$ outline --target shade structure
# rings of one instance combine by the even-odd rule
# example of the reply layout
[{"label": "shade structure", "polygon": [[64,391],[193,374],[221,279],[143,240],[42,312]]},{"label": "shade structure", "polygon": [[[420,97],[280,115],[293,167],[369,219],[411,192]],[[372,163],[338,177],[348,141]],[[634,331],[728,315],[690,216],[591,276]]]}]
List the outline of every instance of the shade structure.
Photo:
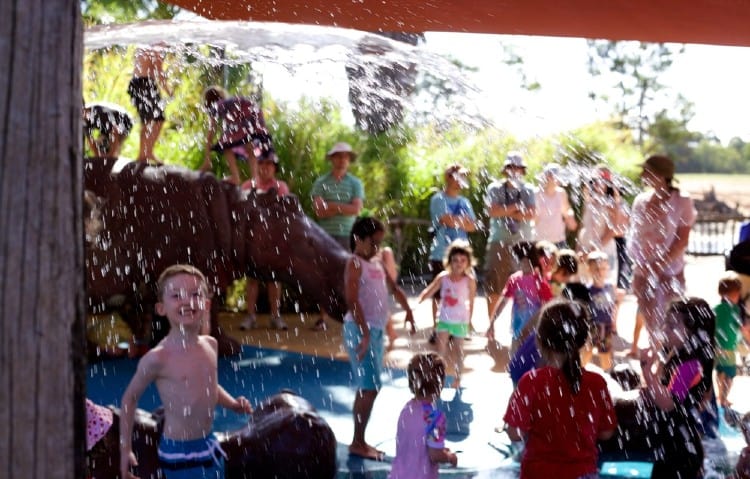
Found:
[{"label": "shade structure", "polygon": [[171,0],[170,2],[210,19],[285,22],[341,27],[367,31],[418,32],[439,31],[577,37],[660,42],[696,43],[724,45],[750,46],[750,0]]}]

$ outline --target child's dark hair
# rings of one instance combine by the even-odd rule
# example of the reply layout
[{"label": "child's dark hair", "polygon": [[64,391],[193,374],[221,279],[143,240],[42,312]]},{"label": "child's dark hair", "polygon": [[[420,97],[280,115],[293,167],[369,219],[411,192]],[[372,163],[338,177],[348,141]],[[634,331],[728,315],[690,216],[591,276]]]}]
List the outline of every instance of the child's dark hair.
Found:
[{"label": "child's dark hair", "polygon": [[724,296],[727,294],[738,291],[742,291],[742,282],[739,276],[736,272],[732,271],[726,271],[722,276],[719,281],[718,288],[718,292],[720,296]]},{"label": "child's dark hair", "polygon": [[556,256],[556,266],[555,270],[558,271],[563,272],[570,276],[577,274],[578,270],[578,255],[573,249],[558,249]]},{"label": "child's dark hair", "polygon": [[204,106],[210,110],[214,108],[214,105],[220,101],[226,98],[227,94],[225,90],[219,86],[213,85],[205,89],[203,95],[204,102]]},{"label": "child's dark hair", "polygon": [[580,390],[581,385],[582,369],[579,351],[584,345],[588,337],[590,321],[588,315],[588,308],[576,301],[559,299],[548,302],[542,309],[537,330],[537,340],[540,350],[546,350],[565,355],[565,359],[561,368],[571,388],[573,394],[577,394]]},{"label": "child's dark hair", "polygon": [[350,247],[353,252],[355,248],[355,238],[362,240],[365,238],[371,237],[378,232],[385,231],[385,227],[383,223],[376,219],[371,217],[360,217],[354,222],[350,235]]},{"label": "child's dark hair", "polygon": [[512,249],[512,253],[519,262],[523,259],[529,259],[529,260],[534,268],[540,268],[539,251],[533,242],[522,241],[513,245]]},{"label": "child's dark hair", "polygon": [[713,345],[714,341],[716,320],[715,314],[712,309],[704,299],[696,297],[676,300],[671,302],[667,310],[667,314],[679,314],[685,326],[694,338],[700,340],[705,343]]},{"label": "child's dark hair", "polygon": [[557,246],[552,242],[547,240],[540,240],[535,243],[535,249],[537,250],[537,254],[541,259],[542,257],[549,258],[553,258],[557,255],[558,250]]},{"label": "child's dark hair", "polygon": [[207,280],[204,274],[197,268],[191,265],[183,264],[176,264],[166,268],[161,274],[157,280],[158,298],[161,301],[165,292],[167,282],[173,277],[182,274],[190,275],[195,277],[199,280],[203,294],[208,294]]},{"label": "child's dark hair", "polygon": [[414,354],[408,365],[407,370],[409,388],[416,396],[425,397],[433,395],[439,395],[445,381],[446,369],[445,363],[441,356],[434,352]]},{"label": "child's dark hair", "polygon": [[456,254],[465,255],[469,260],[470,266],[476,266],[476,260],[473,254],[473,249],[467,241],[458,239],[451,242],[447,248],[443,261],[443,265],[446,270],[449,270],[451,260]]}]

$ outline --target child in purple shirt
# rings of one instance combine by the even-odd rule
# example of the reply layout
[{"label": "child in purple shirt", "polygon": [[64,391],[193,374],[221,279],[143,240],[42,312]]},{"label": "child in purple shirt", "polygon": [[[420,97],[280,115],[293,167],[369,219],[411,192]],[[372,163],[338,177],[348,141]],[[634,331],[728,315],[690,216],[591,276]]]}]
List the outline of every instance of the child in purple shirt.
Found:
[{"label": "child in purple shirt", "polygon": [[417,353],[410,361],[407,371],[410,390],[414,393],[414,397],[404,406],[399,417],[396,441],[396,454],[389,477],[389,479],[437,479],[439,475],[439,463],[449,463],[455,467],[457,463],[457,455],[445,447],[446,420],[443,412],[434,407],[445,381],[445,363],[437,353]]},{"label": "child in purple shirt", "polygon": [[711,392],[715,342],[715,316],[709,305],[701,298],[690,298],[671,302],[659,330],[655,331],[658,340],[662,347],[657,350],[644,350],[641,356],[642,369],[646,387],[643,391],[646,407],[650,412],[648,421],[649,441],[655,460],[651,477],[688,479],[701,477],[704,454],[700,430],[696,413],[704,408]]}]

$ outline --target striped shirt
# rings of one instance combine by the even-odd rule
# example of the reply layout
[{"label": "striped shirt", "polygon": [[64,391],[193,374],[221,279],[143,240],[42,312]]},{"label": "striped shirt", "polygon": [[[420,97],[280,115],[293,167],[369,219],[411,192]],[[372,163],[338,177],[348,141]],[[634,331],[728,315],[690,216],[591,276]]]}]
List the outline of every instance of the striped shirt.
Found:
[{"label": "striped shirt", "polygon": [[[361,181],[356,177],[346,172],[339,182],[330,172],[316,179],[312,187],[311,194],[312,198],[319,197],[328,202],[332,202],[348,204],[357,198],[364,200],[364,189]],[[318,219],[318,224],[330,235],[336,237],[349,237],[350,231],[357,216],[351,215],[336,215],[331,217]]]}]

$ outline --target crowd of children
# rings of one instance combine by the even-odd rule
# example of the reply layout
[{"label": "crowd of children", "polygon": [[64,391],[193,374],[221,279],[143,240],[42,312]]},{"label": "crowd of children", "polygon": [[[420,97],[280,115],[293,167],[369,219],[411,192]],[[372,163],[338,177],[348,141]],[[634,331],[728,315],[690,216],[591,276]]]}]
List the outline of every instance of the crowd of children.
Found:
[{"label": "crowd of children", "polygon": [[[503,420],[510,439],[526,442],[521,458],[521,477],[597,478],[597,442],[614,436],[617,424],[612,400],[602,377],[583,368],[593,360],[606,372],[614,366],[613,340],[617,334],[618,309],[626,291],[619,290],[612,274],[613,254],[597,248],[577,252],[546,241],[517,241],[507,249],[518,267],[493,292],[487,337],[494,342],[497,322],[510,302],[511,358],[507,368],[515,386]],[[642,265],[633,287],[650,333],[650,348],[638,352],[634,341],[632,356],[640,359],[643,381],[643,398],[650,415],[650,442],[653,446],[654,477],[699,478],[703,460],[700,425],[695,418],[714,392],[719,406],[730,408],[729,394],[737,371],[737,348],[743,338],[750,341],[750,326],[743,324],[740,302],[742,284],[736,273],[728,272],[717,284],[721,302],[712,309],[704,300],[673,294],[667,302],[660,286],[643,283],[652,270]],[[216,404],[247,413],[251,406],[245,398],[233,398],[216,382],[216,342],[202,333],[209,302],[204,275],[190,266],[178,265],[166,270],[159,279],[158,313],[167,317],[171,327],[167,336],[140,360],[138,369],[123,396],[120,424],[122,477],[134,477],[130,468],[138,463],[130,448],[133,415],[139,397],[148,384],[155,383],[165,409],[165,426],[158,452],[166,477],[183,477],[186,470],[200,468],[207,477],[222,477],[222,452],[210,433]],[[453,370],[452,388],[461,389],[464,366],[464,342],[475,329],[472,320],[478,285],[473,249],[464,235],[445,244],[442,264],[431,283],[419,294],[419,302],[436,298],[435,353],[416,353],[406,370],[413,397],[399,414],[395,456],[390,477],[437,477],[439,463],[457,465],[457,455],[445,447],[445,416],[436,405],[449,370]],[[395,337],[389,311],[389,290],[406,312],[406,323],[415,331],[414,318],[405,293],[398,287],[392,261],[387,264],[380,250],[386,227],[375,218],[356,218],[348,238],[351,251],[343,279],[348,312],[344,318],[343,343],[349,357],[356,392],[353,407],[354,434],[348,450],[352,455],[382,461],[384,453],[366,442],[366,430],[381,383],[386,335],[392,344]],[[205,91],[205,106],[211,117],[204,168],[210,167],[209,150],[221,152],[229,165],[231,182],[240,184],[235,155],[243,152],[249,158],[252,176],[242,188],[288,194],[288,186],[276,178],[278,163],[260,110],[248,99],[227,97],[225,91],[213,86]],[[96,156],[116,155],[133,122],[107,106],[91,105],[83,110],[88,127],[101,129],[101,135],[87,137]],[[273,327],[287,329],[280,315],[279,284],[268,283]],[[643,166],[654,184],[659,174],[670,180],[672,173],[661,157]],[[248,281],[249,315],[242,328],[254,328],[258,281]],[[106,418],[92,403],[89,409],[99,418],[91,422],[93,443]],[[506,170],[526,172],[521,158],[508,160]],[[347,144],[328,154],[345,153],[349,162],[356,156]],[[139,158],[154,162],[152,141]],[[676,264],[683,238],[668,258]],[[151,112],[150,122],[163,122],[163,114]],[[684,284],[684,273],[674,270],[671,275]],[[642,199],[645,212],[655,199]],[[359,212],[363,193],[354,194]],[[659,191],[671,194],[668,180]],[[656,299],[643,289],[660,291]],[[220,130],[222,137],[213,145],[214,135]],[[681,434],[684,440],[675,441],[672,434]],[[506,205],[494,207],[497,211],[510,209]],[[503,187],[516,188],[511,180]],[[461,168],[449,172],[466,174]]]},{"label": "crowd of children", "polygon": [[[525,314],[513,324],[514,360],[524,355],[522,372],[510,370],[515,384],[504,415],[505,431],[512,440],[525,442],[521,457],[521,479],[553,474],[563,478],[597,478],[597,441],[609,439],[616,433],[617,417],[603,377],[583,367],[596,354],[603,369],[613,366],[612,342],[621,293],[608,281],[608,256],[594,251],[583,262],[573,250],[551,250],[549,244],[524,243],[513,248],[523,268],[508,279],[497,313],[511,300],[533,298],[519,306]],[[671,301],[651,346],[639,356],[643,381],[642,399],[649,419],[647,434],[652,447],[653,477],[698,478],[703,464],[702,433],[697,414],[707,403],[713,390],[711,372],[716,369],[716,393],[719,405],[729,408],[729,390],[736,372],[736,347],[748,330],[740,318],[740,280],[730,271],[718,283],[721,302],[713,310],[703,299],[689,298]],[[129,447],[133,416],[140,395],[148,384],[155,383],[165,409],[165,421],[158,454],[166,477],[184,477],[184,471],[200,469],[208,477],[222,477],[222,452],[210,431],[216,404],[241,412],[250,412],[250,403],[244,398],[232,398],[216,381],[216,344],[203,328],[210,302],[203,274],[191,266],[175,265],[160,276],[158,312],[168,318],[171,328],[166,338],[140,360],[137,371],[123,396],[120,420],[121,477],[137,477],[131,472],[137,461]],[[476,286],[473,252],[467,241],[456,240],[447,247],[444,270],[418,297],[421,302],[440,289],[441,297],[437,328],[437,352],[415,353],[406,370],[412,396],[397,419],[396,454],[389,477],[438,477],[440,463],[457,466],[457,455],[445,446],[445,416],[438,406],[439,393],[446,384],[447,359],[455,372],[454,388],[461,388],[462,343],[471,330]],[[345,281],[348,312],[344,320],[343,337],[357,391],[353,407],[354,435],[348,450],[352,455],[383,461],[384,453],[366,442],[365,432],[381,383],[385,335],[390,319],[387,296],[389,289],[406,312],[406,321],[414,332],[414,318],[406,296],[384,267],[378,251],[385,234],[385,226],[375,218],[358,218],[349,237],[353,253],[346,266]],[[91,448],[112,420],[95,404],[86,404],[91,411],[88,436]],[[574,280],[582,263],[587,269],[591,284],[585,286]],[[676,441],[673,434],[681,434],[685,440]],[[525,287],[522,296],[512,292]]]}]

